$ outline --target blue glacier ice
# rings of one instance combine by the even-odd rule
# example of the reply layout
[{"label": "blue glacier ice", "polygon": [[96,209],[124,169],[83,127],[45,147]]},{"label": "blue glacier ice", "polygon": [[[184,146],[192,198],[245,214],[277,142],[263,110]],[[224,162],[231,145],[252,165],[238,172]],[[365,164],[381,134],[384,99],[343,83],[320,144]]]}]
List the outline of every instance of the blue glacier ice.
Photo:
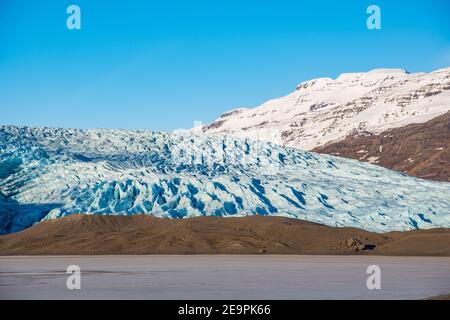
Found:
[{"label": "blue glacier ice", "polygon": [[224,135],[205,135],[189,133],[94,129],[90,130],[0,126],[0,234],[20,231],[40,221],[76,214],[130,215],[143,213],[159,217],[182,218],[211,215],[229,217],[252,215],[265,215],[291,217],[339,227],[348,226],[379,232],[440,227],[450,227],[450,183],[428,181],[412,177],[377,166],[348,159],[302,151],[269,143],[234,138]]}]

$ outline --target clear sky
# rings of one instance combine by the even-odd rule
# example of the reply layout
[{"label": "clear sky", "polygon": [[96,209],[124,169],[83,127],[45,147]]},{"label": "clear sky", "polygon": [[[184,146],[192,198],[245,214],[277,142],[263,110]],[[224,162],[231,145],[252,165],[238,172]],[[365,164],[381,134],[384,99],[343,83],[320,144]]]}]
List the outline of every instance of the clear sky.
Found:
[{"label": "clear sky", "polygon": [[[301,81],[324,76],[335,77],[343,72],[367,71],[379,67],[405,68],[411,72],[432,70],[450,65],[450,0],[395,1],[391,0],[348,0],[342,1],[232,0],[112,1],[96,0],[0,0],[0,124],[8,124],[91,128],[95,127],[167,130],[192,127],[194,120],[210,122],[223,112],[236,107],[253,107],[268,99],[288,94]],[[366,9],[371,3],[381,7],[381,30],[367,30],[366,25]],[[66,26],[66,9],[72,3],[81,7],[81,30],[69,30]]]}]

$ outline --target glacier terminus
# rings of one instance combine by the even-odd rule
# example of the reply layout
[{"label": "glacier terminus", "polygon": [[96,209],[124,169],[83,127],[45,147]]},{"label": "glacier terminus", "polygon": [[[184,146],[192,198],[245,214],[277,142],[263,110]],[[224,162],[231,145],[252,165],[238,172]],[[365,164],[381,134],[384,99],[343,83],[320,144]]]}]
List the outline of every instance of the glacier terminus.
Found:
[{"label": "glacier terminus", "polygon": [[234,137],[224,134],[207,135],[193,132],[175,133],[147,131],[92,129],[88,130],[7,126],[1,126],[0,131],[0,232],[4,234],[20,231],[38,222],[75,214],[123,215],[145,214],[168,218],[187,218],[199,216],[217,216],[230,217],[250,215],[266,215],[290,217],[338,227],[354,227],[377,232],[444,227],[450,227],[450,184],[419,179],[374,165],[328,155],[322,155],[272,143]]}]

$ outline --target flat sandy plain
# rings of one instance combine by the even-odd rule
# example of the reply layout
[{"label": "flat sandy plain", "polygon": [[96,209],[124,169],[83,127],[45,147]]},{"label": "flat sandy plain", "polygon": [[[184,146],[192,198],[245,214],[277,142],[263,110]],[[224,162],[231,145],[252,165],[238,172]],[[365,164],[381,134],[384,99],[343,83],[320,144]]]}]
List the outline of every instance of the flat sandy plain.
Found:
[{"label": "flat sandy plain", "polygon": [[[153,255],[148,256],[62,256],[0,257],[0,299],[211,299],[420,299],[444,294],[450,292],[450,257],[392,257],[368,256],[250,255]],[[68,265],[78,265],[81,269],[81,290],[68,290],[65,283],[69,275],[65,272]],[[368,290],[366,283],[368,276],[367,267],[374,264],[379,266],[381,271],[381,289]]]}]

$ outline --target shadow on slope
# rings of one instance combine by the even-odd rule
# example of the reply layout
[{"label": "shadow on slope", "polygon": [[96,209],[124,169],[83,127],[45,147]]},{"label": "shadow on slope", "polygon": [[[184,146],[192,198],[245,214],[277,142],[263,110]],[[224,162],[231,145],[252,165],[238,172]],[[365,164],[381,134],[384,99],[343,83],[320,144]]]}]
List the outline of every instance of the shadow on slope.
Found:
[{"label": "shadow on slope", "polygon": [[0,192],[0,234],[4,234],[18,232],[30,227],[42,219],[53,209],[62,206],[59,204],[54,203],[42,204],[35,204],[31,203],[27,204],[22,204],[11,198],[7,197]]}]

